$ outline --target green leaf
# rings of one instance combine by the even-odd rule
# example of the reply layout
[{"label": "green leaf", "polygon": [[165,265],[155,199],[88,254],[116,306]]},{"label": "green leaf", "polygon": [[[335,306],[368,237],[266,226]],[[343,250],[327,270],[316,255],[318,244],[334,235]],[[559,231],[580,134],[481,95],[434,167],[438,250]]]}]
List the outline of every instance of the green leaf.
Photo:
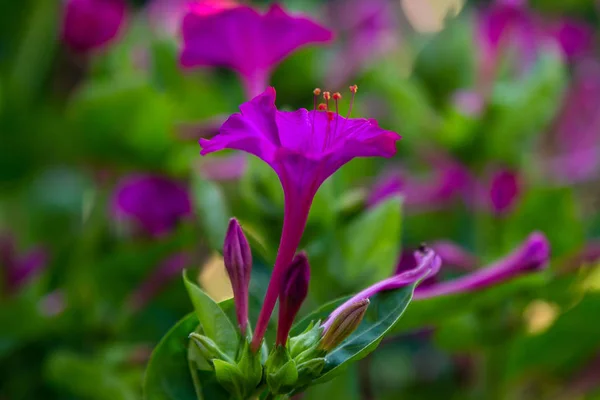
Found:
[{"label": "green leaf", "polygon": [[344,236],[345,250],[345,257],[343,277],[354,284],[359,282],[363,285],[384,279],[392,275],[398,259],[401,230],[401,211],[402,199],[398,197],[392,197],[362,215],[347,228]]},{"label": "green leaf", "polygon": [[218,185],[212,182],[196,178],[192,184],[192,190],[195,210],[201,221],[202,227],[211,248],[218,250],[222,248],[228,224],[229,219],[231,215],[222,191]]},{"label": "green leaf", "polygon": [[[239,340],[237,333],[227,315],[218,304],[196,285],[188,279],[184,270],[183,277],[184,283],[195,309],[197,317],[200,322],[204,334],[215,342],[223,352],[233,359],[235,358]],[[188,334],[193,331],[191,329]]]},{"label": "green leaf", "polygon": [[194,313],[190,313],[176,324],[164,337],[154,350],[148,364],[143,384],[143,400],[196,400],[197,398],[193,382],[188,366],[188,335],[195,330],[198,324],[198,318]]},{"label": "green leaf", "polygon": [[[370,298],[371,303],[362,322],[356,330],[336,348],[325,356],[326,364],[320,377],[313,382],[313,384],[326,382],[340,373],[352,363],[365,357],[375,349],[387,333],[397,324],[412,298],[414,286],[408,286],[395,290],[381,292]],[[343,298],[327,304],[306,317],[294,326],[291,332],[291,336],[299,335],[307,328],[311,321],[324,321],[335,308],[344,302],[348,298]]]}]

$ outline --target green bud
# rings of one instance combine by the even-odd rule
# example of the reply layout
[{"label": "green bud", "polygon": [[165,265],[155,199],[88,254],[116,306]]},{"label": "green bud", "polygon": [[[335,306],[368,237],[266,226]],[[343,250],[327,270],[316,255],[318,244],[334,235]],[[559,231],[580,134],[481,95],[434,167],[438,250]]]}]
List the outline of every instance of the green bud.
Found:
[{"label": "green bud", "polygon": [[297,367],[298,371],[298,378],[296,386],[304,386],[310,384],[312,381],[320,376],[326,362],[325,358],[314,358],[310,360],[298,365]]},{"label": "green bud", "polygon": [[269,387],[272,393],[277,394],[287,393],[292,390],[298,378],[298,371],[295,363],[288,351],[284,346],[276,346],[270,354],[265,366],[266,380]]},{"label": "green bud", "polygon": [[253,392],[260,383],[262,378],[263,370],[260,358],[260,354],[252,352],[249,343],[246,342],[238,365],[240,371],[245,378],[246,393],[249,394]]},{"label": "green bud", "polygon": [[221,386],[227,390],[235,399],[244,399],[246,395],[246,388],[244,376],[237,366],[228,362],[217,359],[213,359],[213,363],[217,380]]},{"label": "green bud", "polygon": [[227,355],[223,353],[217,345],[209,338],[203,335],[194,332],[189,335],[189,337],[195,345],[201,355],[210,363],[212,363],[214,359],[221,360],[232,362],[232,361]]},{"label": "green bud", "polygon": [[349,305],[332,321],[330,325],[325,328],[321,341],[318,347],[326,352],[329,352],[336,347],[348,337],[351,333],[355,331],[361,322],[365,314],[369,304],[369,299],[364,299]]},{"label": "green bud", "polygon": [[289,338],[290,356],[295,359],[303,352],[316,346],[321,338],[323,329],[319,321],[315,325],[312,321],[311,323],[304,332],[297,336]]}]

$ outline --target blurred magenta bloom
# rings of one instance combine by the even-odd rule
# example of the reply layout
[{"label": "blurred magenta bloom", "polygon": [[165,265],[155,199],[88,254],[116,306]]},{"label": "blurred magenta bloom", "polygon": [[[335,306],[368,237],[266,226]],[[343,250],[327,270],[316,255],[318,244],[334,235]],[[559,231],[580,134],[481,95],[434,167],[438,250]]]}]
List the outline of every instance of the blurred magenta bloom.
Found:
[{"label": "blurred magenta bloom", "polygon": [[126,2],[123,0],[67,0],[65,5],[62,32],[62,38],[67,45],[75,52],[82,53],[100,49],[104,47],[117,36],[125,23],[126,15]]},{"label": "blurred magenta bloom", "polygon": [[330,25],[335,31],[339,41],[340,47],[333,60],[329,69],[327,83],[333,87],[340,87],[363,68],[388,52],[396,49],[399,45],[399,32],[395,9],[389,0],[338,0],[329,2],[327,9],[328,18]]},{"label": "blurred magenta bloom", "polygon": [[22,254],[18,254],[17,248],[14,239],[8,235],[2,235],[0,238],[0,265],[4,287],[7,293],[14,294],[37,275],[46,267],[48,260],[48,255],[45,249],[39,246],[33,248]]},{"label": "blurred magenta bloom", "polygon": [[550,246],[545,236],[539,232],[534,232],[526,239],[524,243],[504,258],[491,265],[461,277],[445,282],[438,283],[424,287],[420,287],[415,290],[414,300],[417,300],[458,293],[474,291],[489,287],[506,281],[522,274],[539,270],[545,268],[550,257]]},{"label": "blurred magenta bloom", "polygon": [[230,220],[223,247],[223,255],[225,267],[231,282],[235,305],[238,324],[242,335],[245,335],[248,321],[248,306],[249,286],[252,268],[252,255],[250,247],[241,227],[236,219],[232,218]]},{"label": "blurred magenta bloom", "polygon": [[242,154],[234,154],[221,157],[206,159],[199,163],[198,170],[200,175],[207,180],[218,181],[227,181],[240,179],[246,171],[248,162],[246,157]]},{"label": "blurred magenta bloom", "polygon": [[279,295],[279,312],[277,332],[276,345],[285,346],[287,342],[288,335],[294,320],[298,312],[308,293],[310,277],[310,266],[305,252],[301,252],[295,256],[292,262],[288,268],[283,279]]},{"label": "blurred magenta bloom", "polygon": [[517,173],[508,169],[500,169],[493,174],[489,187],[489,196],[491,208],[496,214],[500,215],[504,214],[512,209],[518,199],[520,192],[520,179]]},{"label": "blurred magenta bloom", "polygon": [[570,87],[564,97],[562,107],[557,117],[554,133],[555,153],[550,160],[548,171],[551,177],[569,183],[593,179],[600,169],[600,62],[593,60],[585,60],[575,66],[574,76]]},{"label": "blurred magenta bloom", "polygon": [[163,260],[148,276],[140,285],[137,289],[133,291],[126,302],[128,308],[134,311],[138,311],[142,309],[153,299],[174,279],[181,276],[183,270],[191,266],[193,259],[192,254],[187,252],[178,252]]},{"label": "blurred magenta bloom", "polygon": [[434,210],[443,207],[453,200],[458,198],[465,193],[472,183],[472,179],[466,167],[444,156],[440,156],[440,158],[433,161],[433,172],[425,177],[417,177],[404,172],[399,172],[385,176],[375,184],[367,200],[367,206],[373,206],[393,195],[402,195],[404,199],[404,204],[410,209],[418,211]]},{"label": "blurred magenta bloom", "polygon": [[328,317],[323,325],[325,330],[329,328],[337,316],[344,312],[347,308],[351,307],[358,302],[369,298],[382,291],[397,289],[401,287],[414,284],[434,276],[440,269],[442,262],[441,258],[431,249],[423,249],[414,253],[414,257],[417,262],[414,268],[400,273],[377,283],[369,287],[358,293],[334,310]]},{"label": "blurred magenta bloom", "polygon": [[135,174],[123,178],[118,184],[112,199],[112,214],[117,220],[131,223],[134,229],[138,229],[153,237],[158,237],[170,233],[181,220],[189,216],[192,212],[190,196],[185,186],[174,180],[163,176],[143,174]]},{"label": "blurred magenta bloom", "polygon": [[581,22],[567,19],[562,19],[552,23],[547,28],[546,33],[552,38],[558,42],[564,54],[571,60],[588,54],[594,45],[594,31],[592,27]]},{"label": "blurred magenta bloom", "polygon": [[[396,142],[401,137],[393,132],[381,129],[375,120],[358,119],[343,117],[336,112],[328,111],[325,104],[314,110],[278,111],[275,105],[276,90],[271,87],[260,95],[240,106],[240,113],[233,114],[223,125],[219,134],[210,140],[200,139],[203,155],[225,149],[238,149],[254,155],[266,162],[277,173],[284,192],[284,220],[280,244],[272,275],[256,328],[253,345],[257,349],[263,337],[271,314],[275,305],[285,271],[289,266],[301,240],[313,199],[321,184],[344,164],[357,157],[392,157],[396,152]],[[327,103],[332,99],[337,104],[342,95],[324,92]],[[315,90],[315,104],[320,90]],[[352,93],[356,93],[356,86],[352,86]]]},{"label": "blurred magenta bloom", "polygon": [[207,8],[201,1],[197,6],[191,7],[189,12],[184,17],[182,31],[184,44],[180,56],[180,62],[183,67],[210,66],[219,66],[233,69],[239,74],[249,99],[254,97],[267,88],[272,70],[286,57],[299,48],[314,43],[329,42],[332,38],[332,32],[308,18],[291,16],[279,5],[273,4],[264,15],[251,7],[243,5],[229,5]]}]

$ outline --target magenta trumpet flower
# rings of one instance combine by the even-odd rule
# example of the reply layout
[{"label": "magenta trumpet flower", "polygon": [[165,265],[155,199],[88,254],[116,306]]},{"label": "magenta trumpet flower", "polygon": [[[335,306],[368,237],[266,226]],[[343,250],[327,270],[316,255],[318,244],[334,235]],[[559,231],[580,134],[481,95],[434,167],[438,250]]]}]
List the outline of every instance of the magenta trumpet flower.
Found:
[{"label": "magenta trumpet flower", "polygon": [[520,247],[504,258],[491,265],[456,279],[450,281],[438,283],[424,287],[420,287],[415,290],[414,299],[419,300],[457,293],[475,291],[501,283],[522,274],[543,269],[546,265],[550,256],[550,246],[545,236],[537,232],[533,232]]},{"label": "magenta trumpet flower", "polygon": [[126,2],[123,0],[67,0],[65,5],[63,23],[61,36],[65,43],[74,51],[80,53],[85,53],[103,48],[117,36],[121,30],[126,18]]},{"label": "magenta trumpet flower", "polygon": [[310,266],[305,252],[302,252],[295,256],[287,271],[282,283],[279,298],[279,312],[276,345],[281,346],[286,346],[288,336],[294,320],[300,308],[308,293],[310,277]]},{"label": "magenta trumpet flower", "polygon": [[333,38],[332,32],[308,18],[291,16],[280,6],[274,3],[264,15],[249,6],[230,3],[208,10],[201,2],[196,6],[192,6],[184,18],[182,29],[184,45],[180,57],[180,64],[186,68],[201,66],[218,66],[230,68],[239,74],[249,99],[255,97],[267,88],[272,70],[285,58],[297,49],[310,44],[328,42]]},{"label": "magenta trumpet flower", "polygon": [[494,173],[491,179],[489,190],[489,198],[492,210],[498,215],[506,214],[508,212],[513,208],[518,199],[521,192],[521,185],[519,175],[514,171],[507,169],[500,169]]},{"label": "magenta trumpet flower", "polygon": [[238,323],[242,335],[246,334],[248,319],[248,307],[249,285],[251,276],[252,264],[252,256],[250,247],[241,227],[236,219],[232,218],[230,220],[224,243],[223,251],[224,263],[232,285]]},{"label": "magenta trumpet flower", "polygon": [[355,304],[369,298],[382,291],[397,289],[401,287],[425,280],[435,275],[440,269],[442,262],[441,258],[432,250],[424,248],[414,253],[417,261],[417,266],[413,269],[400,273],[377,283],[369,287],[358,293],[334,310],[329,316],[323,325],[325,333],[330,328],[336,318],[347,309],[355,306]]},{"label": "magenta trumpet flower", "polygon": [[173,230],[181,220],[191,215],[191,200],[186,188],[179,182],[163,176],[145,175],[130,175],[120,181],[113,196],[111,213],[115,219],[132,223],[134,227],[153,237],[158,237],[167,234]]},{"label": "magenta trumpet flower", "polygon": [[[238,149],[254,155],[266,162],[278,175],[284,194],[284,218],[281,238],[272,276],[255,330],[253,348],[258,349],[276,302],[285,273],[300,243],[314,196],[322,183],[343,165],[357,157],[392,157],[396,152],[396,141],[401,138],[398,134],[380,128],[375,120],[350,118],[350,111],[345,118],[337,112],[340,93],[322,92],[326,103],[316,107],[317,97],[321,92],[315,89],[314,110],[278,111],[275,105],[276,90],[271,87],[260,95],[240,106],[240,112],[231,116],[223,125],[219,134],[210,140],[200,139],[203,155],[225,149]],[[330,102],[334,103],[336,112],[327,110]],[[351,90],[354,98],[357,88],[352,85]]]}]

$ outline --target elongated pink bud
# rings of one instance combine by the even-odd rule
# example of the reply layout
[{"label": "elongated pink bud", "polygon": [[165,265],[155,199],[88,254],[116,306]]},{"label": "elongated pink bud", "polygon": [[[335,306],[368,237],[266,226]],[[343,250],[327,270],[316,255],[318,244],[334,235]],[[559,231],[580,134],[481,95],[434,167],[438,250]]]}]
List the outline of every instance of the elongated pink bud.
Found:
[{"label": "elongated pink bud", "polygon": [[250,247],[241,227],[236,219],[232,218],[229,223],[228,230],[226,234],[223,250],[224,263],[232,285],[238,322],[241,333],[245,336],[248,319],[248,295],[252,266],[252,256]]},{"label": "elongated pink bud", "polygon": [[287,271],[282,283],[279,299],[279,315],[276,344],[285,346],[293,322],[300,308],[308,293],[308,289],[310,277],[310,266],[306,254],[303,251],[295,256]]}]

